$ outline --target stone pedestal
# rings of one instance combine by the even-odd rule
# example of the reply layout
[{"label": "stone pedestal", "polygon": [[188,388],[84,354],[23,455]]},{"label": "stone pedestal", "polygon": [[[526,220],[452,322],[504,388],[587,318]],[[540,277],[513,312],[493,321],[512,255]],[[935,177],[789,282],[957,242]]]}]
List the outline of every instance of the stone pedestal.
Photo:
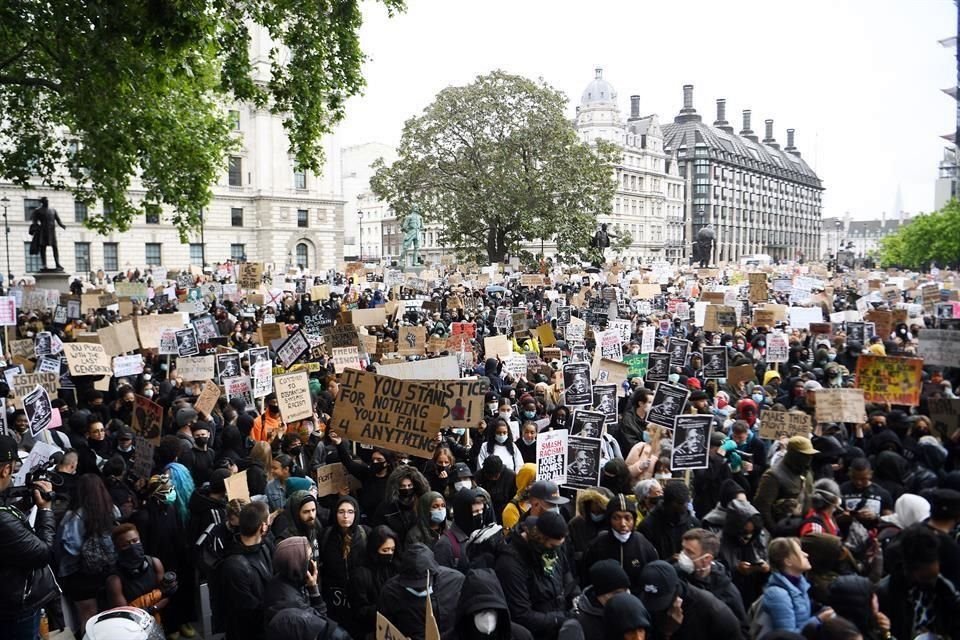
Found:
[{"label": "stone pedestal", "polygon": [[49,289],[56,290],[63,294],[70,295],[70,275],[64,272],[38,272],[32,274],[36,282],[36,287],[40,289]]},{"label": "stone pedestal", "polygon": [[402,266],[401,268],[402,272],[415,274],[418,279],[420,275],[427,267],[424,265],[412,265],[410,266]]}]

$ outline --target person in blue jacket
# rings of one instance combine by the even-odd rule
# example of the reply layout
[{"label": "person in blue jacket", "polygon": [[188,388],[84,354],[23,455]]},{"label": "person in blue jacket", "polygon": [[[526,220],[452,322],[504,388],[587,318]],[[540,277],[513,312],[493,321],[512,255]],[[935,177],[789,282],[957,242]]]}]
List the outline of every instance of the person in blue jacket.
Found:
[{"label": "person in blue jacket", "polygon": [[836,615],[828,606],[820,610],[816,616],[812,615],[810,599],[808,593],[810,585],[803,573],[812,569],[807,554],[802,550],[799,539],[792,538],[775,538],[769,545],[768,554],[769,562],[773,570],[764,592],[762,602],[762,612],[769,617],[769,624],[772,630],[782,630],[799,633],[810,623],[816,626]]}]

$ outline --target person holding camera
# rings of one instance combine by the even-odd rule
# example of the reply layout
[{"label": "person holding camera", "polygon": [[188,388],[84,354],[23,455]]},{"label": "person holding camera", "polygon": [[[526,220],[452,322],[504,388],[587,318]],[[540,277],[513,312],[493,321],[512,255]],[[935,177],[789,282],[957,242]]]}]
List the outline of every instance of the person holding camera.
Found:
[{"label": "person holding camera", "polygon": [[52,560],[56,527],[51,507],[52,487],[48,481],[33,482],[32,498],[37,510],[35,525],[32,529],[27,518],[18,508],[6,504],[18,460],[18,445],[11,436],[0,435],[0,507],[0,582],[4,587],[0,592],[0,637],[9,640],[32,640],[38,636],[41,608],[60,594],[50,566]]}]

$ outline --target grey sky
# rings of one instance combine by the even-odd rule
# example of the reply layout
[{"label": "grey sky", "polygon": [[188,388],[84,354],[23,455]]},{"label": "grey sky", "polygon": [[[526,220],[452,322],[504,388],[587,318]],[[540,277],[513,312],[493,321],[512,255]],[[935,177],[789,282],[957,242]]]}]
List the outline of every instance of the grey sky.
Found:
[{"label": "grey sky", "polygon": [[726,97],[728,118],[739,130],[741,109],[752,108],[754,130],[762,131],[764,118],[775,119],[775,137],[783,144],[787,127],[796,128],[797,146],[825,182],[824,217],[850,213],[860,219],[892,213],[899,184],[906,212],[931,210],[934,180],[944,141],[938,137],[953,130],[955,103],[939,90],[955,83],[955,57],[936,41],[956,34],[956,7],[950,0],[809,0],[803,3],[766,0],[656,2],[650,1],[408,0],[408,12],[389,20],[381,5],[367,1],[360,42],[371,59],[365,67],[366,93],[348,103],[348,116],[336,135],[341,146],[373,141],[397,144],[405,119],[420,113],[442,87],[469,83],[475,76],[497,68],[547,81],[570,97],[570,115],[598,65],[617,90],[622,113],[627,114],[630,94],[640,94],[642,113],[658,113],[662,121],[673,119],[681,105],[683,83],[695,84],[695,108],[711,123],[715,117],[715,98]]}]

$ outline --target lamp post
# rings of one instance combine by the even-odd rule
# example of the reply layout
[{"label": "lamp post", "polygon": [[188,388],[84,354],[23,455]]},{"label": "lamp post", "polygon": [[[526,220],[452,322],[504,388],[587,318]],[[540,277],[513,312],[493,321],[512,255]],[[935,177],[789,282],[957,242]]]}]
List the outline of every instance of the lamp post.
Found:
[{"label": "lamp post", "polygon": [[10,228],[8,222],[7,212],[10,201],[8,197],[4,196],[3,198],[0,198],[0,203],[2,203],[5,232],[6,255],[7,277],[7,282],[6,286],[9,287],[13,277],[10,266],[10,259],[9,240]]},{"label": "lamp post", "polygon": [[835,221],[836,235],[836,266],[839,271],[840,259],[841,232],[843,225],[842,221],[838,219]]},{"label": "lamp post", "polygon": [[363,263],[363,237],[362,233],[363,229],[362,225],[363,223],[363,214],[362,210],[358,210],[358,220],[359,234],[358,246],[359,260]]}]

